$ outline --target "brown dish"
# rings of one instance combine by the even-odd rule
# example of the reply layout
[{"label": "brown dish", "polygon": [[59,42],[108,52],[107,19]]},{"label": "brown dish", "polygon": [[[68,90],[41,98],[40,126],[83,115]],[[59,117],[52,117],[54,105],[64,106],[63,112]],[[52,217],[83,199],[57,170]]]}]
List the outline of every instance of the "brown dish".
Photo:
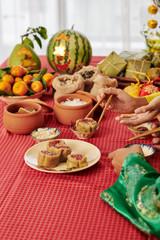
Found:
[{"label": "brown dish", "polygon": [[[67,94],[65,95],[64,95],[55,99],[54,111],[56,119],[59,123],[66,125],[71,125],[72,122],[77,122],[75,121],[81,118],[84,118],[87,114],[92,108],[93,107],[93,103],[92,99],[84,95],[78,94]],[[67,100],[67,99],[71,100],[78,99],[86,102],[86,104],[74,106],[60,104],[63,102]],[[92,115],[93,117],[93,114]]]},{"label": "brown dish", "polygon": [[[19,102],[7,105],[4,109],[3,120],[4,127],[10,132],[12,133],[19,134],[29,134],[35,129],[43,126],[44,120],[44,116],[41,105],[38,104],[31,101],[26,101],[28,102],[23,101],[19,101]],[[23,114],[25,113],[20,113],[18,112],[20,108],[27,109],[33,109],[33,111]]]}]

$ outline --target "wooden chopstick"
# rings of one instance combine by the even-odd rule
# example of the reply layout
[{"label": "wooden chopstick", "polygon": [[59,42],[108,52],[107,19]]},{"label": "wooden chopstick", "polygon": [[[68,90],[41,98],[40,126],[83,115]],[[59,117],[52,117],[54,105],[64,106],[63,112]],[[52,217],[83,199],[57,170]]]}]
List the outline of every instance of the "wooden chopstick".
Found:
[{"label": "wooden chopstick", "polygon": [[159,132],[160,131],[160,127],[157,128],[152,130],[150,130],[145,132],[132,138],[125,140],[128,141],[129,141],[137,139],[141,137],[149,135],[153,133]]},{"label": "wooden chopstick", "polygon": [[99,119],[98,124],[99,125],[106,111],[107,107],[108,107],[113,95],[110,95],[107,101],[103,110]]},{"label": "wooden chopstick", "polygon": [[96,109],[101,103],[104,99],[106,96],[105,96],[101,98],[90,111],[86,116],[85,118],[88,118]]}]

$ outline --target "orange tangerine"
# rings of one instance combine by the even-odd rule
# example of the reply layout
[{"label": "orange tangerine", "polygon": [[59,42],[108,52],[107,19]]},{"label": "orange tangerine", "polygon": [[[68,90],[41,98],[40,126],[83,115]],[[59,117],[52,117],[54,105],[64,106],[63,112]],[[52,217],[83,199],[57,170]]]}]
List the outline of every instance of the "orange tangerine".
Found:
[{"label": "orange tangerine", "polygon": [[15,82],[13,86],[12,90],[15,95],[24,96],[28,91],[28,85],[23,81],[17,81],[19,82]]},{"label": "orange tangerine", "polygon": [[38,93],[42,91],[43,89],[43,84],[39,81],[35,81],[31,83],[31,89],[33,92]]},{"label": "orange tangerine", "polygon": [[33,79],[32,75],[28,74],[23,77],[23,81],[28,84],[30,84],[32,79]]},{"label": "orange tangerine", "polygon": [[0,90],[5,90],[10,91],[11,89],[11,84],[9,82],[5,81],[1,81],[0,84]]},{"label": "orange tangerine", "polygon": [[15,83],[14,82],[14,77],[10,74],[4,74],[2,78],[2,81],[6,81],[10,83],[11,84]]},{"label": "orange tangerine", "polygon": [[20,77],[16,77],[15,80],[15,82],[22,81],[24,80]]},{"label": "orange tangerine", "polygon": [[11,74],[16,77],[20,77],[25,74],[28,74],[29,73],[28,69],[23,67],[24,66],[18,65],[16,65],[12,67],[11,70]]},{"label": "orange tangerine", "polygon": [[52,85],[52,83],[54,79],[55,78],[53,74],[49,73],[47,73],[43,75],[43,80],[46,81],[47,87],[51,87]]},{"label": "orange tangerine", "polygon": [[33,74],[33,78],[34,78],[36,77],[40,74],[37,73]]}]

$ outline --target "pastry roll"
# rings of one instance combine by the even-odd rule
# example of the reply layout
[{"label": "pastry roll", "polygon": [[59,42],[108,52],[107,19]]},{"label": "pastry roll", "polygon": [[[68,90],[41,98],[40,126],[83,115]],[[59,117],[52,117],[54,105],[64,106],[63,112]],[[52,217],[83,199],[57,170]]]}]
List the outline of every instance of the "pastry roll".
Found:
[{"label": "pastry roll", "polygon": [[38,165],[39,167],[43,167],[47,169],[50,169],[55,167],[59,164],[60,156],[59,154],[53,153],[49,151],[45,150],[41,150],[39,153],[38,158]]},{"label": "pastry roll", "polygon": [[65,162],[67,160],[67,156],[71,153],[72,150],[71,149],[69,146],[55,146],[52,148],[52,152],[57,154],[60,155],[60,162]]},{"label": "pastry roll", "polygon": [[81,133],[85,134],[89,134],[97,130],[98,125],[96,121],[94,119],[90,118],[83,118],[76,121],[76,130]]},{"label": "pastry roll", "polygon": [[57,146],[65,146],[66,145],[64,141],[60,139],[54,139],[52,140],[47,142],[46,147],[47,150],[52,152],[53,149],[54,151],[54,147]]},{"label": "pastry roll", "polygon": [[71,149],[69,146],[66,146],[65,141],[64,141],[60,139],[55,139],[53,140],[52,140],[46,143],[48,144],[46,146],[47,150],[48,150],[59,155],[60,155],[60,162],[65,162],[67,159],[67,155],[71,153],[72,150]]},{"label": "pastry roll", "polygon": [[78,168],[79,168],[83,167],[88,166],[87,157],[85,155],[81,154],[77,154],[73,153],[74,154],[70,154],[68,155],[66,165],[67,165],[67,169]]}]

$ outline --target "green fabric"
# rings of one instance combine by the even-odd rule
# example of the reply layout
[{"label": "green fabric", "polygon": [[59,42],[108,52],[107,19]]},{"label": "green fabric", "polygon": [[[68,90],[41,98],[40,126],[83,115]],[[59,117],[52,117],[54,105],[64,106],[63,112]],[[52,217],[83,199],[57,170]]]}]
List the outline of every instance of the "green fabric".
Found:
[{"label": "green fabric", "polygon": [[122,215],[143,232],[153,235],[160,239],[160,175],[151,165],[147,163],[142,155],[138,153],[132,153],[126,158],[123,164],[121,172],[119,177],[115,184],[101,193],[100,197],[113,208]]}]

